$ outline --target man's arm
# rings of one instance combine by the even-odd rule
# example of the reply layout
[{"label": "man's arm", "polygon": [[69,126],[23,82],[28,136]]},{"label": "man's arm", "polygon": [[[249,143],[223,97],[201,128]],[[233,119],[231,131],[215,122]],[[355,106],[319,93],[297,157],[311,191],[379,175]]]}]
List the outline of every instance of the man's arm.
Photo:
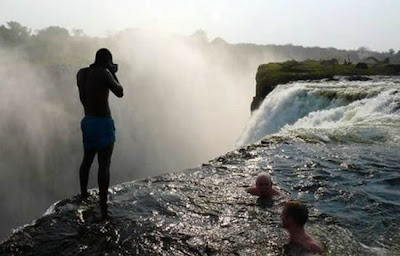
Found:
[{"label": "man's arm", "polygon": [[246,187],[246,192],[252,195],[259,196],[259,192],[257,188],[258,187],[252,186],[247,188]]},{"label": "man's arm", "polygon": [[123,97],[123,88],[119,83],[117,77],[108,70],[106,69],[105,71],[107,84],[110,90],[118,97]]}]

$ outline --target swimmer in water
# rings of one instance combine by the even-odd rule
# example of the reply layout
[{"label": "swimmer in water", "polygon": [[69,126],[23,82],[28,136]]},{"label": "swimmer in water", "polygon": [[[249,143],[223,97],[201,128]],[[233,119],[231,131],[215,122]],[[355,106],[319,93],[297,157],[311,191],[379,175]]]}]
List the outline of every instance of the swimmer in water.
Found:
[{"label": "swimmer in water", "polygon": [[256,185],[250,187],[246,189],[246,192],[251,193],[249,194],[265,198],[272,199],[274,196],[278,196],[282,194],[276,189],[272,186],[272,182],[271,177],[269,174],[265,173],[260,173],[262,174],[259,174],[256,180]]},{"label": "swimmer in water", "polygon": [[306,251],[310,253],[315,253],[318,255],[323,252],[322,245],[317,241],[305,230],[304,226],[308,220],[308,210],[306,206],[301,202],[297,200],[293,200],[285,203],[281,215],[281,221],[284,228],[288,231],[290,238],[290,244],[294,245],[299,246]]}]

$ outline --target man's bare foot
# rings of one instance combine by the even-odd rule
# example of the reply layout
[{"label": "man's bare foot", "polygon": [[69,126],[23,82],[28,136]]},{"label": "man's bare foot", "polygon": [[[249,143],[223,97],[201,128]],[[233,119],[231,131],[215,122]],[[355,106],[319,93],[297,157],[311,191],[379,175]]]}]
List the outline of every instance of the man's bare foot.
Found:
[{"label": "man's bare foot", "polygon": [[87,192],[83,192],[85,193],[81,193],[80,198],[83,200],[87,199],[89,195],[89,193]]}]

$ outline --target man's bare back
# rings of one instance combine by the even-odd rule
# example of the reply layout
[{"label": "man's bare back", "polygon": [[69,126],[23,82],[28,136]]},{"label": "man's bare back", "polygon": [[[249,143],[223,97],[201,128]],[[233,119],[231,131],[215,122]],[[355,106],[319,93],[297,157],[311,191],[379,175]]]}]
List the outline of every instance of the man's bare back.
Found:
[{"label": "man's bare back", "polygon": [[311,236],[308,232],[304,231],[305,232],[300,232],[294,235],[291,235],[290,238],[290,242],[296,245],[303,247],[306,251],[316,253],[322,253],[322,245]]},{"label": "man's bare back", "polygon": [[92,67],[87,70],[83,69],[78,72],[77,76],[79,88],[80,99],[84,107],[85,116],[111,116],[111,113],[108,101],[109,93],[109,89],[118,97],[123,97],[123,89],[115,75],[111,73],[108,69],[101,67]]}]

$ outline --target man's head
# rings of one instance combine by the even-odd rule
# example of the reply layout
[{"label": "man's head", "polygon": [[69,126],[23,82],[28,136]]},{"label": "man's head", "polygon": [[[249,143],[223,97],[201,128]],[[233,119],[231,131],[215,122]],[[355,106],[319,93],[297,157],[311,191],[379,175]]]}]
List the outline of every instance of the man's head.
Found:
[{"label": "man's head", "polygon": [[256,187],[261,191],[267,191],[271,189],[272,187],[272,183],[271,176],[269,174],[265,173],[260,173],[262,174],[259,174],[256,180]]},{"label": "man's head", "polygon": [[290,200],[292,201],[285,202],[284,207],[281,214],[281,218],[282,224],[284,228],[289,228],[293,226],[302,227],[303,227],[308,220],[308,210],[305,204],[297,200]]},{"label": "man's head", "polygon": [[100,48],[96,53],[95,60],[95,64],[103,66],[108,66],[113,63],[112,59],[112,55],[110,51],[109,50],[105,48]]}]

